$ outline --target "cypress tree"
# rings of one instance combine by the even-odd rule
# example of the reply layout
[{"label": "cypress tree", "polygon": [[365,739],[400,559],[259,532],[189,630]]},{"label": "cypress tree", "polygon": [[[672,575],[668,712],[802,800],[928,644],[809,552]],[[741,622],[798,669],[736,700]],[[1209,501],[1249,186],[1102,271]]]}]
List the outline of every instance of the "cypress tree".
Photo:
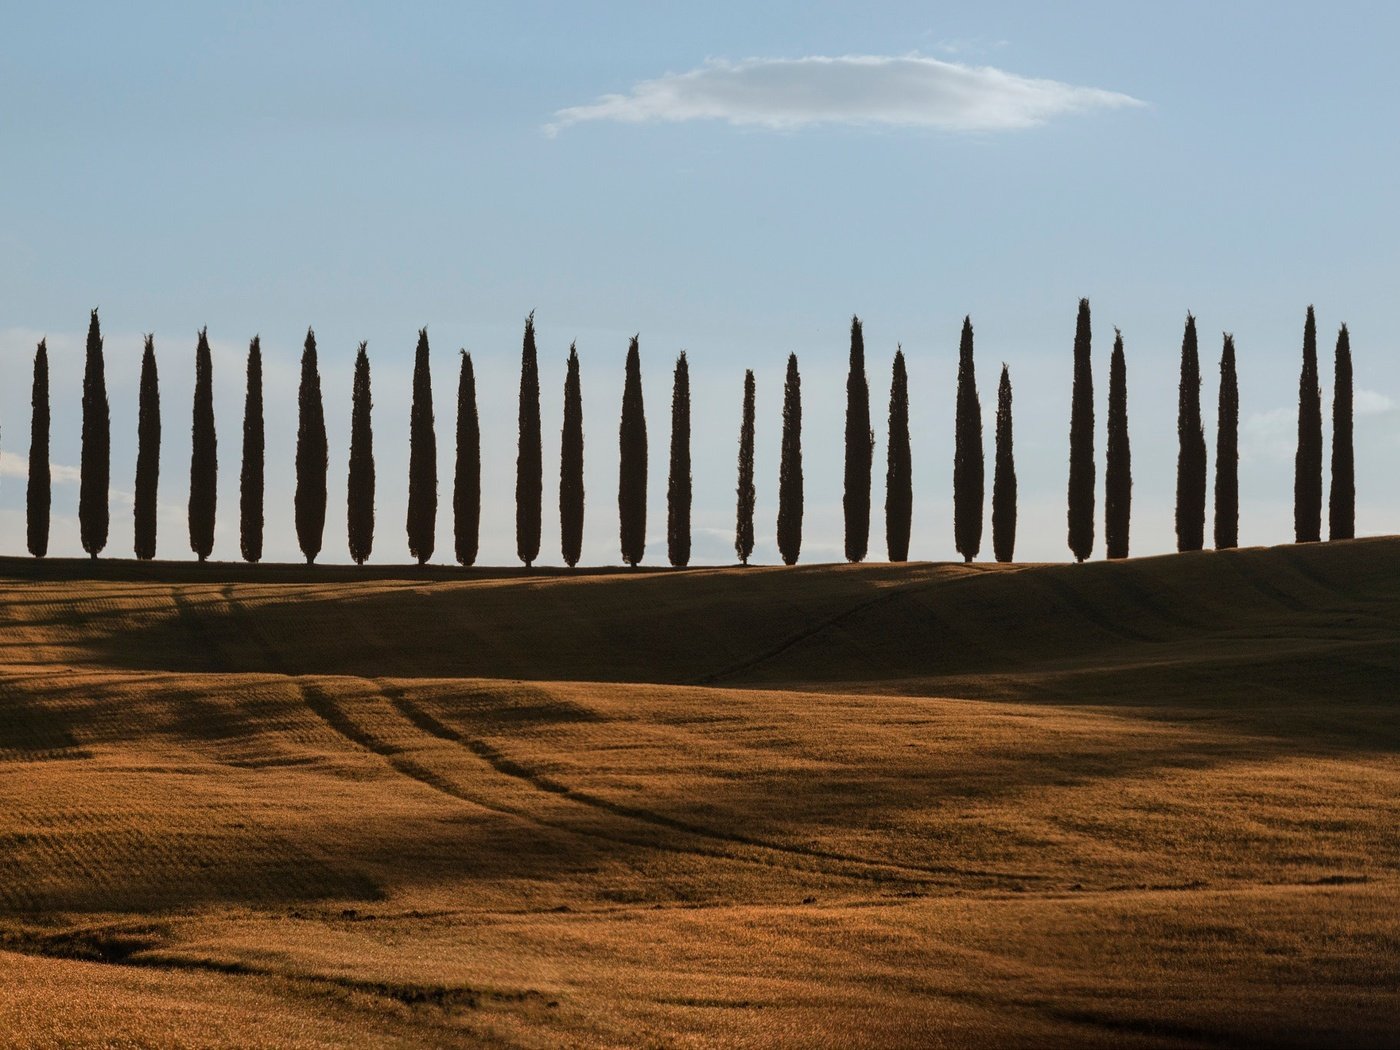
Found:
[{"label": "cypress tree", "polygon": [[887,452],[886,501],[885,511],[888,557],[891,562],[905,562],[908,557],[912,516],[912,469],[906,365],[902,347],[898,346],[893,362],[888,424],[889,436]]},{"label": "cypress tree", "polygon": [[691,551],[691,514],[692,490],[690,436],[690,391],[687,357],[682,350],[676,361],[673,379],[670,456],[667,499],[668,507],[667,535],[668,539],[668,558],[672,566],[685,567],[689,562]]},{"label": "cypress tree", "polygon": [[745,377],[738,465],[735,548],[741,563],[746,566],[754,548],[754,508],[756,496],[755,490],[753,457],[754,449],[755,382],[752,370],[746,370]]},{"label": "cypress tree", "polygon": [[245,560],[253,564],[261,560],[263,547],[264,515],[264,457],[265,449],[262,370],[260,338],[256,335],[250,342],[247,360],[242,459],[240,482],[240,549]]},{"label": "cypress tree", "polygon": [[1105,534],[1106,556],[1110,559],[1121,559],[1129,557],[1132,482],[1131,471],[1131,455],[1127,409],[1126,364],[1121,332],[1116,328],[1110,367],[1107,424],[1107,439],[1105,485]]},{"label": "cypress tree", "polygon": [[1353,383],[1352,364],[1347,326],[1342,324],[1336,342],[1333,412],[1333,440],[1331,464],[1331,487],[1329,503],[1329,538],[1333,540],[1352,539],[1355,534],[1355,496],[1353,430]]},{"label": "cypress tree", "polygon": [[138,440],[134,500],[134,554],[138,559],[149,560],[155,557],[157,546],[157,501],[161,431],[158,374],[152,334],[145,337],[140,379],[138,426]]},{"label": "cypress tree", "polygon": [[425,327],[419,331],[415,359],[410,427],[409,487],[406,526],[410,554],[421,564],[426,563],[434,553],[437,503],[436,451],[427,332]]},{"label": "cypress tree", "polygon": [[110,430],[109,406],[106,391],[103,346],[97,309],[91,311],[86,346],[84,378],[83,382],[79,512],[80,535],[83,548],[94,560],[106,545],[109,528]]},{"label": "cypress tree", "polygon": [[1068,545],[1077,561],[1082,562],[1092,555],[1094,540],[1095,466],[1093,445],[1094,439],[1094,421],[1090,306],[1087,298],[1081,298],[1079,303],[1074,344],[1074,366],[1070,434],[1070,463],[1068,493]]},{"label": "cypress tree", "polygon": [[214,542],[217,492],[217,447],[212,390],[212,360],[207,338],[207,329],[201,329],[197,342],[192,427],[192,447],[188,509],[189,538],[192,550],[202,563],[212,551]]},{"label": "cypress tree", "polygon": [[1321,539],[1322,472],[1323,444],[1320,393],[1316,349],[1316,333],[1314,311],[1310,304],[1306,314],[1302,365],[1299,390],[1298,441],[1295,462],[1295,542],[1315,542]]},{"label": "cypress tree", "polygon": [[301,375],[299,391],[299,419],[296,455],[295,523],[300,547],[309,565],[313,563],[321,550],[326,512],[328,451],[314,331],[308,329],[301,362]]},{"label": "cypress tree", "polygon": [[804,486],[801,441],[802,416],[800,375],[796,353],[789,353],[784,391],[782,436],[779,483],[779,506],[777,524],[777,546],[784,564],[793,566],[799,559],[802,536]]},{"label": "cypress tree", "polygon": [[1218,404],[1218,430],[1214,497],[1215,501],[1214,540],[1216,549],[1229,549],[1238,546],[1238,428],[1239,399],[1235,349],[1232,334],[1225,333],[1220,368],[1221,377]]},{"label": "cypress tree", "polygon": [[973,342],[973,329],[968,315],[964,321],[960,342],[955,428],[954,497],[955,537],[956,548],[968,563],[979,554],[983,528],[984,489],[984,462],[980,400],[976,387]]},{"label": "cypress tree", "polygon": [[463,567],[474,564],[478,551],[480,511],[480,437],[473,368],[470,355],[464,348],[460,353],[461,359],[458,390],[456,434],[456,457],[454,479],[454,542],[456,559]]},{"label": "cypress tree", "polygon": [[1201,379],[1194,317],[1188,312],[1183,338],[1181,354],[1178,415],[1179,452],[1177,469],[1176,530],[1179,551],[1200,551],[1204,545],[1207,457],[1200,406]]},{"label": "cypress tree", "polygon": [[843,507],[845,522],[845,556],[849,562],[862,562],[867,555],[869,530],[871,474],[874,440],[870,422],[868,386],[865,371],[862,325],[858,317],[853,316],[851,324],[850,355],[847,389]]},{"label": "cypress tree", "polygon": [[643,559],[645,548],[647,469],[647,440],[639,352],[639,337],[633,336],[627,354],[620,428],[619,508],[621,557],[626,565],[635,566]]},{"label": "cypress tree", "polygon": [[28,468],[27,493],[27,544],[29,552],[39,559],[46,555],[49,541],[51,500],[49,373],[46,340],[41,339],[37,345],[33,366],[31,432]]},{"label": "cypress tree", "polygon": [[561,552],[564,562],[571,568],[576,566],[581,556],[584,520],[584,442],[579,361],[575,344],[571,344],[567,364],[565,385],[561,445],[559,498],[560,502]]},{"label": "cypress tree", "polygon": [[518,417],[519,429],[516,488],[516,528],[518,556],[528,569],[538,556],[541,542],[542,486],[540,395],[533,317],[532,311],[525,323],[522,352]]},{"label": "cypress tree", "polygon": [[354,563],[362,565],[372,553],[375,519],[375,469],[373,449],[371,375],[366,342],[361,341],[356,356],[352,392],[351,440],[349,454],[347,489],[347,525],[349,553]]},{"label": "cypress tree", "polygon": [[995,467],[992,502],[992,527],[994,556],[998,562],[1011,562],[1014,557],[1017,517],[1017,482],[1014,462],[1012,406],[1012,388],[1008,368],[1004,362],[999,385],[995,440]]}]

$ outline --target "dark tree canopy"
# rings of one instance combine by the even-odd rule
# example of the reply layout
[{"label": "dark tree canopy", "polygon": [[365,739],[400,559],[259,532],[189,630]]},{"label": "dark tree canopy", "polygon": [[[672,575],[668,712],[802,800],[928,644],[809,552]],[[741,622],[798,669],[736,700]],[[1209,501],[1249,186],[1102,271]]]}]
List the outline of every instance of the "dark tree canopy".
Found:
[{"label": "dark tree canopy", "polygon": [[1214,496],[1214,544],[1217,549],[1231,549],[1238,545],[1239,496],[1238,491],[1238,450],[1239,398],[1235,348],[1232,334],[1226,333],[1223,338],[1223,346],[1220,364],[1220,386],[1218,398],[1218,428]]},{"label": "dark tree canopy", "polygon": [[27,486],[27,548],[34,557],[41,558],[46,555],[49,541],[51,506],[50,425],[49,372],[46,339],[41,339],[37,345],[33,367],[31,402],[32,413]]},{"label": "dark tree canopy", "polygon": [[754,548],[754,509],[756,497],[754,475],[754,442],[755,380],[752,370],[746,370],[745,377],[738,461],[735,548],[741,563],[746,566]]},{"label": "dark tree canopy", "polygon": [[435,545],[437,499],[437,459],[427,330],[419,330],[414,367],[410,430],[409,488],[406,527],[410,555],[421,565],[432,557]]},{"label": "dark tree canopy", "polygon": [[1121,333],[1115,327],[1115,338],[1110,365],[1105,482],[1105,534],[1106,556],[1110,559],[1123,559],[1129,557],[1132,483],[1130,442],[1127,409],[1126,363]]},{"label": "dark tree canopy", "polygon": [[522,352],[518,412],[518,446],[516,480],[516,529],[518,558],[528,567],[538,558],[541,542],[542,514],[542,444],[540,410],[540,392],[533,312],[525,320]]},{"label": "dark tree canopy", "polygon": [[1352,363],[1347,326],[1342,324],[1336,342],[1333,412],[1333,439],[1331,465],[1331,489],[1329,501],[1329,538],[1333,540],[1352,539],[1355,534],[1355,505],[1353,391]]},{"label": "dark tree canopy", "polygon": [[782,437],[779,482],[779,506],[777,524],[777,543],[780,556],[786,565],[795,565],[800,555],[802,533],[804,490],[801,439],[802,420],[801,383],[796,353],[789,353],[784,390]]},{"label": "dark tree canopy", "polygon": [[897,347],[893,363],[889,408],[885,515],[888,556],[891,562],[905,562],[908,557],[912,518],[912,467],[906,363],[901,347]]},{"label": "dark tree canopy", "polygon": [[157,546],[157,518],[159,470],[161,435],[161,417],[157,365],[152,334],[145,337],[140,378],[138,418],[138,445],[134,491],[134,555],[142,561],[155,558]]},{"label": "dark tree canopy", "polygon": [[463,349],[460,353],[461,359],[458,388],[456,434],[456,454],[454,478],[454,543],[456,560],[463,566],[472,566],[478,554],[480,510],[480,436],[473,367],[470,355]]},{"label": "dark tree canopy", "polygon": [[575,344],[571,344],[567,364],[564,395],[559,484],[561,552],[565,564],[572,568],[576,566],[581,556],[584,522],[585,495],[584,484],[584,444],[580,365]]},{"label": "dark tree canopy", "polygon": [[1321,405],[1316,345],[1316,331],[1314,311],[1310,304],[1306,314],[1302,365],[1299,389],[1298,440],[1295,462],[1295,538],[1297,542],[1317,542],[1321,537],[1322,473],[1323,445]]},{"label": "dark tree canopy", "polygon": [[206,329],[201,329],[197,342],[192,427],[192,446],[188,508],[189,535],[191,548],[201,562],[207,559],[214,546],[217,493],[217,447],[212,388],[212,359]]},{"label": "dark tree canopy", "polygon": [[1091,321],[1089,300],[1083,297],[1079,302],[1073,353],[1074,360],[1070,436],[1070,460],[1068,494],[1068,545],[1077,561],[1082,562],[1091,556],[1093,550],[1096,471],[1094,456],[1094,412],[1091,349]]},{"label": "dark tree canopy", "polygon": [[372,553],[375,521],[375,490],[376,480],[373,447],[371,374],[366,341],[359,344],[355,361],[352,394],[351,438],[349,454],[347,486],[347,527],[349,555],[356,564],[363,564]]},{"label": "dark tree canopy", "polygon": [[995,441],[995,467],[992,502],[992,527],[994,556],[998,562],[1011,562],[1014,558],[1017,517],[1017,482],[1014,463],[1012,406],[1013,396],[1008,366],[1003,364],[999,386]]},{"label": "dark tree canopy", "polygon": [[630,342],[627,357],[619,436],[620,452],[619,479],[619,513],[621,557],[626,565],[634,566],[640,563],[645,553],[647,472],[647,438],[641,375],[638,336],[633,336]]},{"label": "dark tree canopy", "polygon": [[262,363],[259,336],[254,336],[250,343],[247,359],[242,458],[240,481],[240,547],[243,558],[252,564],[261,560],[263,548],[264,516],[264,470],[265,446]]},{"label": "dark tree canopy", "polygon": [[845,556],[849,562],[861,562],[866,558],[868,547],[874,438],[870,423],[869,395],[865,367],[862,326],[858,317],[853,316],[851,324],[849,372],[847,382],[847,395],[843,505],[845,524]]},{"label": "dark tree canopy", "polygon": [[983,528],[984,489],[984,458],[981,411],[975,376],[973,329],[969,317],[965,317],[961,334],[956,399],[954,477],[954,521],[956,550],[970,563],[979,553]]},{"label": "dark tree canopy", "polygon": [[673,381],[670,456],[667,493],[668,515],[667,524],[668,556],[671,566],[682,567],[688,565],[691,553],[691,515],[692,491],[690,433],[690,392],[688,364],[685,352],[681,351],[675,365]]},{"label": "dark tree canopy", "polygon": [[328,448],[314,331],[308,329],[301,361],[301,374],[299,390],[299,416],[296,459],[295,521],[299,544],[308,564],[313,564],[322,547],[327,501]]},{"label": "dark tree canopy", "polygon": [[1201,379],[1195,321],[1193,315],[1187,314],[1181,352],[1178,415],[1179,448],[1177,470],[1176,513],[1176,532],[1179,551],[1198,551],[1203,548],[1206,507],[1207,457],[1200,403]]},{"label": "dark tree canopy", "polygon": [[86,344],[82,404],[79,516],[81,543],[85,552],[95,559],[107,543],[109,526],[110,440],[110,414],[105,382],[103,343],[97,309],[91,312]]}]

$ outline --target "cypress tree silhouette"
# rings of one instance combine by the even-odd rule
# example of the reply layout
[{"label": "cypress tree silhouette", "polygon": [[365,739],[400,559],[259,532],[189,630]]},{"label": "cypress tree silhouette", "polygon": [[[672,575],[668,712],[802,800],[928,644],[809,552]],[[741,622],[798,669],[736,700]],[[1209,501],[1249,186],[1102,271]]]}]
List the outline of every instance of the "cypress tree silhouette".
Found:
[{"label": "cypress tree silhouette", "polygon": [[849,562],[862,562],[867,555],[871,498],[870,494],[874,439],[870,423],[869,398],[865,368],[862,326],[858,317],[853,316],[851,324],[850,358],[847,385],[847,397],[843,507],[845,522],[845,556]]},{"label": "cypress tree silhouette", "polygon": [[415,359],[410,427],[409,487],[406,526],[410,554],[421,564],[426,563],[434,553],[437,503],[436,448],[427,332],[425,327],[419,331]]},{"label": "cypress tree silhouette", "polygon": [[321,549],[326,511],[328,450],[314,330],[308,329],[301,362],[301,375],[299,391],[299,419],[296,454],[296,487],[294,500],[296,528],[299,544],[308,564],[313,564]]},{"label": "cypress tree silhouette", "polygon": [[349,454],[347,489],[347,525],[349,553],[354,563],[362,565],[372,553],[375,521],[375,489],[376,481],[373,448],[371,375],[366,342],[361,341],[356,355],[352,392],[351,439]]},{"label": "cypress tree silhouette", "polygon": [[885,515],[888,556],[891,562],[905,562],[908,556],[912,516],[912,470],[906,364],[901,345],[897,347],[892,368],[892,378],[889,408]]},{"label": "cypress tree silhouette", "polygon": [[155,557],[157,546],[157,501],[161,431],[161,422],[157,365],[154,350],[153,335],[148,334],[145,339],[140,378],[138,422],[138,449],[136,467],[134,501],[134,554],[138,559],[149,560]]},{"label": "cypress tree silhouette", "polygon": [[189,538],[192,550],[202,563],[213,550],[215,527],[217,488],[217,447],[212,390],[212,364],[206,329],[200,329],[196,351],[196,358],[192,429],[192,447],[188,509]]},{"label": "cypress tree silhouette", "polygon": [[623,562],[635,567],[643,558],[645,551],[647,469],[647,440],[639,352],[639,336],[633,336],[630,342],[626,360],[625,380],[619,436],[620,452],[619,489],[620,548]]},{"label": "cypress tree silhouette", "polygon": [[1105,482],[1105,542],[1107,559],[1122,559],[1129,557],[1132,480],[1131,475],[1131,454],[1127,410],[1126,364],[1121,333],[1115,326],[1115,338],[1110,365]]},{"label": "cypress tree silhouette", "polygon": [[51,497],[49,374],[46,339],[41,339],[37,345],[34,361],[31,400],[32,414],[27,486],[27,548],[33,557],[42,558],[47,554],[50,528]]},{"label": "cypress tree silhouette", "polygon": [[80,536],[84,551],[94,560],[106,545],[109,529],[110,417],[105,382],[103,343],[97,309],[91,312],[86,347],[84,379],[83,383],[79,511]]},{"label": "cypress tree silhouette", "polygon": [[456,455],[454,479],[454,543],[456,560],[465,567],[474,564],[478,551],[480,511],[480,437],[473,368],[470,355],[464,348],[460,353],[461,359],[458,390],[456,434]]},{"label": "cypress tree silhouette", "polygon": [[755,493],[753,457],[754,449],[755,382],[752,370],[746,370],[745,375],[738,466],[735,549],[742,565],[747,565],[754,546],[754,517]]},{"label": "cypress tree silhouette", "polygon": [[1232,335],[1228,333],[1224,335],[1220,369],[1221,377],[1218,404],[1218,430],[1214,495],[1215,503],[1214,526],[1214,541],[1216,549],[1230,549],[1238,546],[1238,423],[1239,401],[1235,348]]},{"label": "cypress tree silhouette", "polygon": [[1329,502],[1329,538],[1333,540],[1352,539],[1355,534],[1355,494],[1353,432],[1353,384],[1352,363],[1347,326],[1342,324],[1336,342],[1333,412],[1333,439],[1331,465],[1331,488]]},{"label": "cypress tree silhouette", "polygon": [[1298,442],[1295,460],[1295,538],[1298,543],[1319,541],[1321,534],[1322,469],[1323,449],[1321,407],[1316,348],[1316,333],[1314,311],[1310,304],[1306,314],[1302,365],[1299,388]]},{"label": "cypress tree silhouette", "polygon": [[1082,562],[1092,555],[1094,542],[1095,466],[1093,446],[1094,436],[1094,420],[1090,306],[1087,297],[1079,300],[1074,347],[1074,366],[1070,434],[1070,463],[1068,493],[1068,544],[1077,561]]},{"label": "cypress tree silhouette", "polygon": [[521,365],[518,420],[519,424],[516,489],[516,530],[518,556],[528,569],[538,556],[541,542],[542,490],[540,391],[532,311],[525,321]]},{"label": "cypress tree silhouette", "polygon": [[971,562],[979,553],[983,527],[984,490],[984,462],[980,400],[976,386],[972,326],[968,315],[964,321],[960,342],[955,429],[954,492],[955,544],[967,563]]},{"label": "cypress tree silhouette", "polygon": [[265,448],[262,371],[260,338],[256,335],[250,342],[247,359],[242,458],[240,481],[240,547],[243,558],[252,564],[261,560],[263,547],[264,515],[264,468]]},{"label": "cypress tree silhouette", "polygon": [[692,492],[690,439],[690,394],[688,364],[685,352],[681,351],[676,362],[673,379],[670,456],[667,499],[668,507],[667,533],[668,539],[668,558],[672,566],[681,567],[688,565],[691,553],[691,514]]},{"label": "cypress tree silhouette", "polygon": [[1011,562],[1014,557],[1017,517],[1017,482],[1014,462],[1012,406],[1012,388],[1008,368],[1004,362],[999,385],[995,440],[995,467],[992,502],[992,527],[994,556],[998,562]]},{"label": "cypress tree silhouette", "polygon": [[777,545],[784,564],[793,566],[799,559],[802,536],[804,485],[801,442],[802,417],[800,376],[796,353],[789,353],[784,391],[782,436],[779,483],[779,506],[777,524]]},{"label": "cypress tree silhouette", "polygon": [[1176,511],[1176,532],[1179,551],[1200,551],[1204,545],[1207,457],[1200,406],[1201,379],[1194,317],[1188,312],[1183,338],[1181,353],[1178,415],[1179,450],[1177,472]]},{"label": "cypress tree silhouette", "polygon": [[584,521],[585,494],[583,469],[584,461],[584,442],[579,359],[576,350],[576,344],[571,344],[567,364],[565,385],[561,444],[559,496],[560,504],[561,552],[564,562],[571,568],[576,566],[581,556]]}]

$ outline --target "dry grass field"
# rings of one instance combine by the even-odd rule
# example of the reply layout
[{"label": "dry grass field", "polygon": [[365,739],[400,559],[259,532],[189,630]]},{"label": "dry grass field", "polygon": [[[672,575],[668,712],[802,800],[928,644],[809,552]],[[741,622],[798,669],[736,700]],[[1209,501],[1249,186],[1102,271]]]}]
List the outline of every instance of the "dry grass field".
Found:
[{"label": "dry grass field", "polygon": [[1400,540],[1367,541],[1066,566],[891,565],[575,573],[0,561],[0,1037],[36,1046],[1074,1046],[1392,1046],[1400,1044]]}]

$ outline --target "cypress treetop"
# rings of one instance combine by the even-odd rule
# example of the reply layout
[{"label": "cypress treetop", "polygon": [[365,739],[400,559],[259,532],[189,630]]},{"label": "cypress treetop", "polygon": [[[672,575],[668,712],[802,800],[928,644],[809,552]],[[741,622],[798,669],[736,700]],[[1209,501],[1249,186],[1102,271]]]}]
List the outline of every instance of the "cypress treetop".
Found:
[{"label": "cypress treetop", "polygon": [[849,562],[862,562],[866,557],[868,546],[874,437],[870,422],[869,397],[865,368],[862,325],[858,317],[853,316],[851,323],[845,438],[845,453],[843,507],[845,522],[845,556]]},{"label": "cypress treetop", "polygon": [[1297,542],[1317,542],[1321,536],[1322,475],[1323,447],[1321,405],[1316,346],[1316,329],[1314,311],[1311,305],[1307,308],[1299,389],[1298,442],[1295,460],[1295,538]]},{"label": "cypress treetop", "polygon": [[1131,455],[1127,409],[1126,363],[1121,332],[1115,327],[1115,338],[1110,365],[1105,484],[1105,536],[1106,554],[1109,559],[1122,559],[1129,557],[1132,479],[1131,474]]},{"label": "cypress treetop", "polygon": [[898,346],[893,362],[888,427],[886,494],[886,532],[888,556],[891,562],[907,561],[912,521],[912,464],[909,425],[909,413],[906,366],[902,346]]},{"label": "cypress treetop", "polygon": [[1204,544],[1207,457],[1200,406],[1201,381],[1195,320],[1188,312],[1184,331],[1181,354],[1178,417],[1179,444],[1176,503],[1176,531],[1179,551],[1200,551]]},{"label": "cypress treetop", "polygon": [[240,547],[243,558],[252,564],[261,560],[263,547],[264,517],[264,469],[265,447],[262,369],[260,339],[256,334],[250,342],[247,359],[242,458],[240,478]]},{"label": "cypress treetop", "polygon": [[1090,306],[1087,298],[1082,298],[1079,302],[1073,353],[1074,361],[1070,435],[1070,461],[1068,495],[1068,545],[1077,561],[1082,562],[1091,556],[1094,543],[1094,515],[1096,472],[1094,456],[1094,416]]},{"label": "cypress treetop", "polygon": [[516,481],[516,531],[518,556],[528,569],[537,558],[540,550],[542,521],[542,447],[538,366],[532,311],[525,321],[522,351],[518,413],[518,447]]},{"label": "cypress treetop", "polygon": [[667,498],[668,510],[667,526],[668,558],[672,566],[681,567],[688,565],[691,553],[691,508],[692,502],[690,396],[688,365],[685,351],[681,351],[675,365],[673,380],[670,455]]},{"label": "cypress treetop", "polygon": [[456,456],[454,478],[454,542],[456,561],[465,567],[474,564],[478,551],[480,511],[480,438],[473,367],[470,354],[464,349],[459,352],[461,360],[458,389],[456,435]]},{"label": "cypress treetop", "polygon": [[84,551],[95,559],[105,547],[109,530],[110,428],[109,406],[106,389],[103,345],[97,309],[91,311],[86,346],[82,404],[82,435],[80,471],[79,519],[81,540]]},{"label": "cypress treetop", "polygon": [[755,491],[753,458],[754,450],[755,381],[752,370],[746,370],[745,376],[738,465],[735,549],[741,563],[746,566],[754,548],[754,508],[756,496]]},{"label": "cypress treetop", "polygon": [[328,449],[314,331],[309,328],[303,350],[299,391],[299,417],[296,456],[296,488],[294,501],[296,528],[299,544],[308,564],[313,564],[322,547],[327,498]]},{"label": "cypress treetop", "polygon": [[428,339],[425,327],[419,331],[415,359],[410,427],[409,489],[406,526],[410,554],[421,564],[426,563],[434,553],[435,541],[437,498],[436,449]]},{"label": "cypress treetop", "polygon": [[1232,334],[1226,333],[1223,337],[1223,345],[1220,366],[1220,386],[1218,398],[1218,428],[1215,481],[1214,541],[1216,549],[1230,549],[1238,546],[1238,427],[1239,399],[1235,348]]},{"label": "cypress treetop", "polygon": [[955,430],[954,488],[955,547],[968,563],[979,554],[983,527],[984,487],[984,461],[980,399],[976,388],[972,325],[969,316],[964,319],[960,342]]},{"label": "cypress treetop", "polygon": [[213,550],[216,515],[217,483],[217,448],[212,389],[212,359],[206,329],[200,329],[197,343],[192,428],[192,447],[188,512],[190,547],[202,563]]},{"label": "cypress treetop", "polygon": [[645,554],[647,467],[647,439],[639,351],[639,337],[634,335],[630,342],[626,360],[625,379],[619,435],[620,455],[619,478],[619,511],[621,556],[626,565],[637,566]]},{"label": "cypress treetop", "polygon": [[138,446],[134,492],[134,555],[141,560],[154,559],[157,547],[158,493],[161,421],[157,365],[152,334],[145,337],[140,379],[138,419]]},{"label": "cypress treetop", "polygon": [[33,557],[40,558],[46,555],[49,542],[51,507],[50,425],[49,372],[46,339],[41,339],[37,345],[34,361],[31,398],[31,435],[28,466],[27,493],[27,548]]},{"label": "cypress treetop", "polygon": [[994,556],[998,562],[1011,562],[1014,557],[1017,517],[1017,482],[1014,463],[1012,407],[1013,403],[1012,388],[1007,365],[1003,363],[998,393],[995,440],[995,467],[992,503],[992,527]]},{"label": "cypress treetop", "polygon": [[581,556],[585,508],[583,416],[581,394],[580,365],[575,344],[571,344],[567,362],[561,442],[559,497],[560,501],[561,553],[565,564],[571,568],[576,566]]},{"label": "cypress treetop", "polygon": [[1329,501],[1329,538],[1333,540],[1352,539],[1355,535],[1355,504],[1353,392],[1352,360],[1347,326],[1342,324],[1336,341],[1333,405],[1333,439],[1331,465],[1331,489]]},{"label": "cypress treetop", "polygon": [[352,394],[351,438],[349,454],[347,486],[347,526],[349,554],[356,564],[363,564],[372,553],[375,519],[375,489],[376,481],[373,448],[371,375],[366,342],[359,343],[355,361]]},{"label": "cypress treetop", "polygon": [[777,523],[777,544],[780,555],[785,565],[794,565],[799,559],[802,535],[804,485],[801,442],[802,417],[800,377],[796,353],[789,353],[784,390],[782,437],[779,483],[779,507]]}]

